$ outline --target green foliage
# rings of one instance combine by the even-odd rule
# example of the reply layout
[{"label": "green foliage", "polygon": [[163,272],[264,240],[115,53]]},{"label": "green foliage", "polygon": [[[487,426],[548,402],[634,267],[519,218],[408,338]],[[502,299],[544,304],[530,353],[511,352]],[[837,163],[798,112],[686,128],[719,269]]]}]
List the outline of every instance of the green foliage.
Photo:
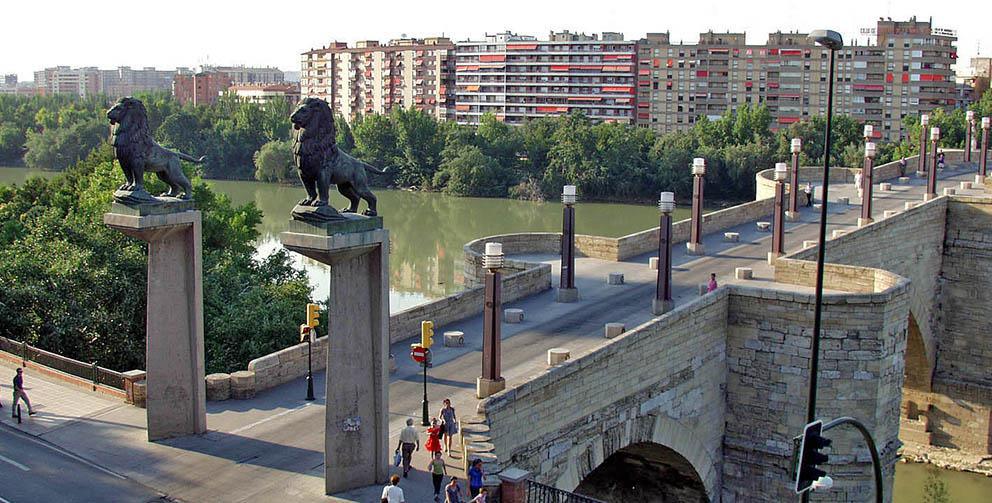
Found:
[{"label": "green foliage", "polygon": [[507,170],[501,166],[497,160],[483,153],[481,149],[473,145],[452,145],[445,149],[440,169],[434,176],[434,187],[444,187],[444,192],[454,195],[464,196],[470,195],[496,197],[506,195],[509,178]]},{"label": "green foliage", "polygon": [[11,124],[2,124],[0,127],[0,161],[15,161],[21,159],[26,141],[26,135],[24,131]]},{"label": "green foliage", "polygon": [[45,129],[41,132],[28,131],[26,143],[27,151],[24,160],[29,167],[50,170],[63,170],[87,156],[90,152],[104,141],[108,133],[108,127],[106,123],[97,119],[91,119],[64,127]]},{"label": "green foliage", "polygon": [[950,503],[951,501],[945,483],[940,479],[938,470],[934,469],[930,469],[924,487],[923,503]]},{"label": "green foliage", "polygon": [[255,174],[255,179],[263,182],[296,183],[298,179],[294,162],[293,145],[291,141],[274,140],[267,143],[255,154],[254,161],[256,169]]},{"label": "green foliage", "polygon": [[[97,361],[104,366],[120,370],[144,367],[146,245],[108,228],[101,222],[114,188],[124,180],[109,145],[102,145],[87,158],[53,179],[32,178],[20,187],[0,187],[0,334],[87,362]],[[252,358],[295,343],[300,307],[309,300],[310,290],[303,273],[293,269],[287,256],[281,252],[261,261],[253,259],[256,230],[262,214],[252,203],[234,208],[226,196],[214,194],[201,180],[194,179],[194,197],[203,215],[203,290],[207,372],[239,370]],[[149,191],[165,190],[160,181],[149,180]]]}]

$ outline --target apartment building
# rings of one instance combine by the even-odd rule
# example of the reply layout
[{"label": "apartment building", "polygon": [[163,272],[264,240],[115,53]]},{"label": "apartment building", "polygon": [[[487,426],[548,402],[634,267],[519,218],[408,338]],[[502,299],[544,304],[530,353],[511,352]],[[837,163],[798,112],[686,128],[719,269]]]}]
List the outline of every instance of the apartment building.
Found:
[{"label": "apartment building", "polygon": [[34,72],[34,80],[36,87],[41,88],[43,94],[49,95],[56,94],[72,94],[80,96],[86,96],[100,93],[100,71],[95,67],[71,68],[67,66],[57,66]]},{"label": "apartment building", "polygon": [[217,66],[205,65],[201,67],[201,71],[207,73],[221,73],[227,75],[234,84],[273,84],[284,83],[286,80],[285,73],[278,68],[274,67],[250,67],[242,65],[234,66]]},{"label": "apartment building", "polygon": [[[773,118],[772,128],[785,127],[794,122],[825,114],[830,52],[809,42],[805,33],[771,33],[764,45],[747,45],[744,33],[701,33],[696,44],[672,43],[667,33],[651,33],[638,42],[637,124],[663,132],[690,128],[699,115],[714,118],[745,103],[766,104]],[[931,22],[920,22],[912,18],[908,21],[879,20],[874,31],[876,42],[867,46],[850,42],[836,54],[835,113],[851,115],[862,122],[875,125],[876,137],[896,142],[906,135],[906,121],[915,121],[919,114],[941,107],[953,108],[956,103],[954,76],[950,68],[957,56],[954,44],[956,37],[952,31],[932,28]]]},{"label": "apartment building", "polygon": [[350,119],[359,114],[387,114],[395,107],[416,108],[432,114],[439,119],[453,119],[454,103],[453,79],[455,46],[449,39],[441,37],[418,39],[404,37],[392,40],[383,45],[373,40],[357,42],[353,48],[342,42],[334,42],[328,46],[303,53],[301,59],[301,92],[304,97],[317,97],[328,101],[334,111]]},{"label": "apartment building", "polygon": [[277,84],[236,84],[227,89],[227,92],[231,93],[244,102],[254,103],[264,105],[275,100],[283,100],[295,106],[300,100],[300,87],[298,83],[281,83]]},{"label": "apartment building", "polygon": [[140,69],[133,69],[127,65],[113,70],[100,70],[100,89],[102,93],[112,98],[130,96],[138,92],[151,91],[170,91],[173,79],[177,73],[188,73],[190,69],[180,68],[176,70],[158,70],[153,67],[147,67]]},{"label": "apartment building", "polygon": [[189,103],[195,106],[214,104],[221,95],[231,87],[233,80],[225,73],[205,71],[194,73],[183,73],[175,75],[172,85],[172,94],[181,105]]},{"label": "apartment building", "polygon": [[604,33],[600,36],[564,32],[551,32],[547,41],[509,32],[487,35],[483,40],[458,42],[456,46],[455,91],[455,120],[460,124],[477,124],[484,113],[493,113],[497,119],[510,124],[520,124],[531,118],[566,114],[578,110],[597,121],[634,123],[636,42],[624,40],[621,33]]}]

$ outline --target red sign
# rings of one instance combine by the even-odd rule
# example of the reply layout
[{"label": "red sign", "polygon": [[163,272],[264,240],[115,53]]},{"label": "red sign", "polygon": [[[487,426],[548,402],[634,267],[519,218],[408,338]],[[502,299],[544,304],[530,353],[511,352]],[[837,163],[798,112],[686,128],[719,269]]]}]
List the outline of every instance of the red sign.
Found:
[{"label": "red sign", "polygon": [[410,354],[412,359],[419,363],[423,363],[426,359],[427,349],[421,346],[412,346]]}]

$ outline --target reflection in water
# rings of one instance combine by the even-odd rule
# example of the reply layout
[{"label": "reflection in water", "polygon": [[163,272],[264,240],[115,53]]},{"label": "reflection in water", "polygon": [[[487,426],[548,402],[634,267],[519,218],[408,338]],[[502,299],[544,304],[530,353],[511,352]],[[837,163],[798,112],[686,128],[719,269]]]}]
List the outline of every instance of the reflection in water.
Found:
[{"label": "reflection in water", "polygon": [[956,471],[938,468],[932,465],[913,463],[897,463],[896,468],[896,473],[893,493],[895,497],[893,501],[900,503],[923,503],[927,501],[924,497],[924,490],[930,470],[936,470],[939,479],[943,481],[948,493],[949,501],[959,503],[989,501],[989,494],[992,494],[992,478],[974,473]]}]

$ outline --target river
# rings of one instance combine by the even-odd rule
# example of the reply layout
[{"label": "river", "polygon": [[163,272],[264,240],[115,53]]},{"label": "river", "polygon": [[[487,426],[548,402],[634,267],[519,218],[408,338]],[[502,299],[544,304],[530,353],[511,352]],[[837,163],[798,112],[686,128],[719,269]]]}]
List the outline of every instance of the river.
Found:
[{"label": "river", "polygon": [[[557,202],[541,203],[500,199],[451,197],[440,194],[378,189],[376,193],[386,228],[390,231],[392,246],[390,257],[390,305],[393,312],[461,290],[462,246],[470,240],[489,235],[528,231],[560,231],[561,204]],[[257,245],[260,254],[265,255],[279,248],[278,234],[286,229],[291,208],[303,195],[302,188],[255,182],[210,180],[210,184],[237,204],[254,202],[264,213]],[[657,225],[658,211],[651,206],[580,202],[576,210],[577,231],[581,233],[617,237]],[[986,500],[980,494],[992,494],[992,479],[980,475],[937,469],[938,476],[945,482],[952,502],[967,503]],[[895,485],[895,503],[923,503],[924,486],[928,473],[928,465],[898,463]],[[327,298],[326,268],[321,264],[291,253],[296,264],[306,270],[318,298]],[[30,176],[53,177],[54,173],[15,167],[0,167],[0,184],[21,183]],[[688,217],[687,208],[677,208],[676,219]],[[344,205],[343,198],[335,194],[331,200],[340,207]]]}]

